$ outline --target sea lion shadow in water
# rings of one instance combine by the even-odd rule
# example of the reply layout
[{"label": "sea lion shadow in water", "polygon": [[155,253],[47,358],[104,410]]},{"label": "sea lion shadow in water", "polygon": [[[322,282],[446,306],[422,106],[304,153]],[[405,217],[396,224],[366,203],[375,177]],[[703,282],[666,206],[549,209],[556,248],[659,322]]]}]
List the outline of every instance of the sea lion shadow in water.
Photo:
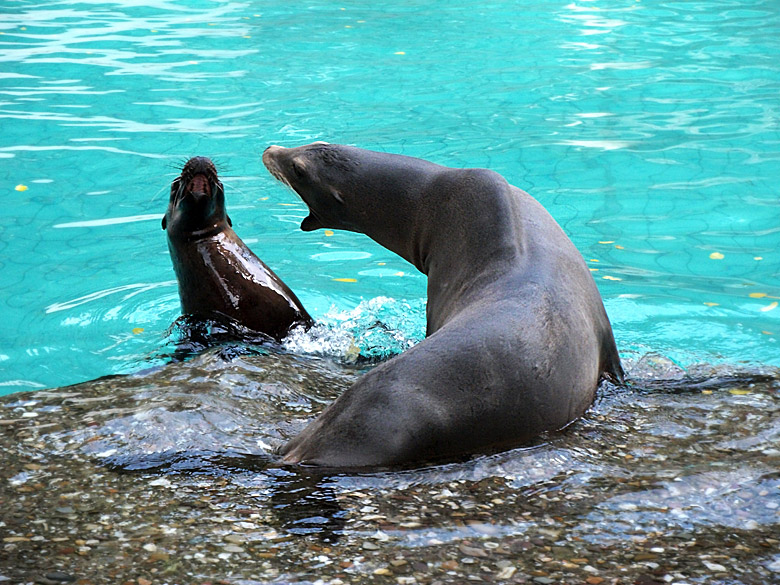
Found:
[{"label": "sea lion shadow in water", "polygon": [[170,333],[178,337],[177,350],[171,357],[179,359],[233,339],[261,345],[280,341],[296,326],[308,328],[314,321],[296,296],[273,271],[248,248],[232,228],[232,223],[226,212],[224,190],[212,161],[205,157],[193,157],[184,166],[179,177],[172,182],[168,208],[162,220],[177,281],[183,316],[173,325]]},{"label": "sea lion shadow in water", "polygon": [[235,476],[264,474],[270,479],[267,490],[269,506],[278,522],[278,529],[296,535],[312,535],[322,542],[331,543],[337,542],[346,523],[347,514],[338,501],[336,491],[329,483],[330,475],[308,469],[301,473],[281,468],[278,456],[241,453],[228,450],[224,452],[195,451],[179,452],[164,452],[141,456],[112,455],[102,460],[101,464],[114,472],[124,474],[177,474],[231,477]]},{"label": "sea lion shadow in water", "polygon": [[514,447],[546,431],[559,430],[578,418],[591,406],[601,379],[623,382],[623,373],[608,317],[594,281],[582,257],[560,227],[536,200],[489,169],[449,169],[420,159],[319,142],[295,148],[268,147],[262,161],[273,176],[296,191],[310,209],[300,228],[305,231],[328,227],[363,233],[408,261],[428,276],[427,335],[422,342],[364,375],[280,450],[285,462],[351,469],[380,468],[456,458]]}]

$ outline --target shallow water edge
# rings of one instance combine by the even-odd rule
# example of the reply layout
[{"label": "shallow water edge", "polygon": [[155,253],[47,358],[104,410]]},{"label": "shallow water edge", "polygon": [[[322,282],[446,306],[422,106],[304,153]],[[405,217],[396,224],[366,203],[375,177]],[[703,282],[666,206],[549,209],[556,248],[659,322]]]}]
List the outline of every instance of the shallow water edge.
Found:
[{"label": "shallow water edge", "polygon": [[314,470],[277,467],[271,452],[351,383],[363,369],[331,358],[285,354],[245,355],[226,360],[215,350],[191,360],[128,376],[107,378],[54,390],[0,397],[0,448],[4,467],[0,473],[0,583],[56,583],[72,577],[78,583],[451,583],[774,583],[780,575],[780,371],[703,366],[681,370],[653,354],[627,364],[631,387],[604,386],[591,412],[568,428],[520,449],[457,463],[396,472],[327,475]]}]

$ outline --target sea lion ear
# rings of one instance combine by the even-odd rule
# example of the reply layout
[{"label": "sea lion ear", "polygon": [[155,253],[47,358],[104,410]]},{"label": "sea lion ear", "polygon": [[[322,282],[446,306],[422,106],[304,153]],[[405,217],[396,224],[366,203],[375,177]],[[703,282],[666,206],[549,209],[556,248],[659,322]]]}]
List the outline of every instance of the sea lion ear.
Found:
[{"label": "sea lion ear", "polygon": [[163,216],[161,224],[162,226],[162,230],[166,230],[167,226],[167,214]]},{"label": "sea lion ear", "polygon": [[334,199],[336,199],[339,203],[344,204],[344,201],[339,191],[333,188],[330,189],[332,195]]}]

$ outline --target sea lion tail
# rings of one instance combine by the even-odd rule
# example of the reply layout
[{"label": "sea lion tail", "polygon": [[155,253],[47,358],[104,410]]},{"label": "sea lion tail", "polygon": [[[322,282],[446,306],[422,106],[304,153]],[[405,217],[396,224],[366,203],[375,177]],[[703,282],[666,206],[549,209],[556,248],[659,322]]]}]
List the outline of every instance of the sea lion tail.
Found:
[{"label": "sea lion tail", "polygon": [[614,384],[623,385],[625,381],[625,374],[621,364],[620,358],[616,347],[613,340],[611,346],[602,359],[601,372],[602,379],[604,379]]}]

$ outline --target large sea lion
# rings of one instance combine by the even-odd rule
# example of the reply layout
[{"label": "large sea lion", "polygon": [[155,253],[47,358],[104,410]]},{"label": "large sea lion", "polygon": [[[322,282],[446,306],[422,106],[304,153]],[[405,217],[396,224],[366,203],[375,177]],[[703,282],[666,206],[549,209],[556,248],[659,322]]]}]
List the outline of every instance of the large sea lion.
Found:
[{"label": "large sea lion", "polygon": [[225,210],[224,190],[212,161],[205,157],[193,157],[185,164],[179,177],[172,182],[169,204],[161,226],[167,233],[168,247],[178,282],[182,313],[198,318],[222,320],[226,318],[253,332],[262,333],[280,341],[295,325],[311,325],[313,321],[296,296],[267,265],[254,254],[235,233]]},{"label": "large sea lion", "polygon": [[305,232],[323,227],[361,232],[404,258],[428,276],[427,337],[417,345],[365,374],[281,450],[285,462],[349,468],[379,467],[454,458],[516,446],[544,431],[560,429],[582,415],[592,403],[600,380],[606,378],[619,383],[624,378],[611,327],[594,280],[577,249],[539,202],[491,170],[449,168],[418,159],[323,142],[294,148],[268,147],[261,158],[272,175],[296,191],[311,211],[300,226]]}]

